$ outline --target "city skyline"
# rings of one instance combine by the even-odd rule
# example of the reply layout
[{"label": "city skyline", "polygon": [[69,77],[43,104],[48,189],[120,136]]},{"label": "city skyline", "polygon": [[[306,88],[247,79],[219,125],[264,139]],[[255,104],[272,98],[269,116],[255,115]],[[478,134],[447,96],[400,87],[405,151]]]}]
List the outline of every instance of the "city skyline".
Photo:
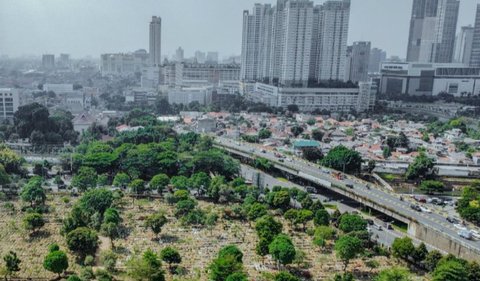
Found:
[{"label": "city skyline", "polygon": [[[114,1],[118,8],[111,10],[112,1],[104,1],[100,3],[89,1],[71,1],[64,3],[56,0],[44,1],[15,1],[5,0],[0,3],[0,54],[15,57],[25,55],[32,55],[69,53],[74,57],[92,56],[96,58],[102,53],[117,52],[130,52],[139,49],[148,49],[148,31],[144,28],[154,14],[162,17],[162,53],[171,57],[180,45],[184,50],[186,58],[192,56],[196,50],[209,51],[218,51],[221,58],[240,54],[241,45],[242,11],[249,9],[257,2],[274,4],[276,1],[221,1],[211,0],[200,3],[190,0],[182,1],[181,5],[176,1],[164,1],[160,3],[153,1],[144,1],[141,6],[129,1]],[[352,0],[351,16],[348,40],[349,45],[356,41],[372,41],[372,46],[386,50],[389,55],[406,56],[410,15],[413,1],[400,1],[389,0],[385,1],[373,0]],[[457,33],[462,25],[474,24],[476,1],[472,0],[461,1]],[[194,13],[203,13],[222,13],[221,17],[197,20]],[[389,20],[399,23],[394,25],[382,25],[377,22]],[[395,11],[395,13],[372,13],[373,10]],[[180,11],[184,13],[185,17],[176,17]],[[84,21],[86,13],[92,20]],[[316,5],[325,1],[314,1]],[[101,12],[108,8],[110,13]]]}]

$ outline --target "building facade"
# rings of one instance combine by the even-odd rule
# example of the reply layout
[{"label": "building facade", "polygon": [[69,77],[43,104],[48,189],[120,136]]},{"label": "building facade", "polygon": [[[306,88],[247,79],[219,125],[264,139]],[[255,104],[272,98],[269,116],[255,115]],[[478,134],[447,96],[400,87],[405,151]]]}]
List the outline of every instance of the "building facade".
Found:
[{"label": "building facade", "polygon": [[193,102],[197,102],[202,105],[209,105],[211,102],[212,88],[207,87],[195,88],[191,87],[193,88],[189,88],[175,89],[173,88],[168,90],[168,102],[171,104],[179,104],[188,105]]},{"label": "building facade", "polygon": [[14,115],[14,113],[18,110],[19,104],[19,94],[18,90],[10,88],[0,88],[0,119],[13,119]]},{"label": "building facade", "polygon": [[294,104],[298,106],[300,111],[305,112],[311,112],[317,110],[326,110],[332,112],[349,112],[353,110],[358,112],[362,112],[372,110],[374,106],[376,97],[375,94],[377,90],[374,84],[370,82],[360,82],[358,88],[301,88],[279,87],[267,84],[256,82],[254,91],[248,93],[247,98],[252,101],[256,102],[260,102],[270,106],[287,108],[290,105]]},{"label": "building facade", "polygon": [[380,93],[383,95],[400,95],[433,96],[445,93],[455,96],[468,96],[480,94],[480,68],[468,67],[462,64],[442,64],[420,63],[392,63],[388,62],[382,64],[381,72]]},{"label": "building facade", "polygon": [[55,67],[55,55],[51,54],[46,54],[42,55],[42,65],[43,69],[48,69],[46,70],[54,69]]},{"label": "building facade", "polygon": [[407,62],[413,62],[449,63],[453,61],[453,57],[456,31],[460,1],[458,0],[414,0],[412,10],[410,25],[409,39],[407,49]]},{"label": "building facade", "polygon": [[230,85],[238,89],[239,85],[240,69],[240,65],[236,64],[210,64],[188,63],[171,63],[163,66],[161,70],[161,84],[172,88],[189,87],[200,87],[226,85]]},{"label": "building facade", "polygon": [[470,62],[472,50],[474,27],[470,26],[462,26],[460,32],[456,37],[455,50],[455,57],[454,61],[457,63],[462,63],[468,65]]},{"label": "building facade", "polygon": [[241,81],[262,81],[287,86],[307,86],[310,79],[315,81],[332,79],[340,80],[344,78],[350,4],[350,0],[336,1],[327,1],[322,5],[314,6],[314,2],[307,0],[278,0],[276,6],[256,4],[252,11],[244,11],[243,17]]},{"label": "building facade", "polygon": [[472,48],[470,62],[470,66],[473,67],[480,67],[480,4],[478,4],[477,7],[475,21],[474,32],[472,42]]},{"label": "building facade", "polygon": [[178,47],[178,49],[176,51],[175,60],[178,62],[183,62],[184,60],[184,49],[182,47]]},{"label": "building facade", "polygon": [[370,59],[371,42],[360,41],[358,42],[354,42],[353,44],[347,53],[347,58],[345,74],[345,80],[355,82],[366,82],[368,79],[368,71]]},{"label": "building facade", "polygon": [[155,66],[160,66],[162,62],[161,57],[161,18],[156,16],[153,16],[149,26],[149,47],[150,63]]},{"label": "building facade", "polygon": [[372,73],[379,73],[380,69],[381,63],[386,61],[387,59],[387,53],[381,49],[377,48],[372,48],[370,53],[369,72]]},{"label": "building facade", "polygon": [[145,50],[139,50],[133,53],[126,53],[104,54],[101,55],[101,74],[104,76],[110,75],[121,76],[131,76],[137,73],[141,73],[143,68],[149,66],[149,56]]}]

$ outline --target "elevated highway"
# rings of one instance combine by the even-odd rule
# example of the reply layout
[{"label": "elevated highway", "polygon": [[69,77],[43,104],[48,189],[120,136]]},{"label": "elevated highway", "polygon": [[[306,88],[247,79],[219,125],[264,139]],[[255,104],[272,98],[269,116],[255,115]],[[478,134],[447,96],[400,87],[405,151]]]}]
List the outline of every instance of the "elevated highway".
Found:
[{"label": "elevated highway", "polygon": [[480,260],[480,241],[466,240],[458,236],[456,227],[447,222],[445,217],[437,213],[418,212],[411,209],[409,201],[401,201],[399,195],[381,188],[371,183],[366,182],[352,176],[341,173],[341,178],[337,177],[337,171],[323,167],[294,158],[282,162],[273,153],[251,145],[224,138],[215,138],[215,146],[239,157],[250,159],[261,157],[269,160],[275,168],[323,187],[354,200],[377,211],[403,222],[407,224],[409,235],[444,251],[469,260]]}]

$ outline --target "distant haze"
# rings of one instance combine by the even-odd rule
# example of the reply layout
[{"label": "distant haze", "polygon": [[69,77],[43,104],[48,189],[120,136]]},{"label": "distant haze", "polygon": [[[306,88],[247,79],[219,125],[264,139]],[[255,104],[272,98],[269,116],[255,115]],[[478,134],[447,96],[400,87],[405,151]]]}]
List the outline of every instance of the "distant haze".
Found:
[{"label": "distant haze", "polygon": [[[102,53],[115,52],[127,52],[139,49],[148,49],[148,24],[153,14],[162,17],[162,55],[173,55],[177,46],[183,46],[187,57],[192,55],[196,50],[209,51],[218,51],[221,57],[241,54],[242,11],[253,7],[253,3],[276,3],[270,0],[94,0],[0,0],[0,55],[14,56],[69,53],[74,57],[92,56],[96,58]],[[412,0],[352,0],[349,36],[349,42],[361,40],[372,41],[372,46],[384,49],[391,55],[406,56],[406,49]],[[461,4],[458,27],[474,23],[477,0],[461,0]],[[316,5],[325,1],[315,0]]]}]

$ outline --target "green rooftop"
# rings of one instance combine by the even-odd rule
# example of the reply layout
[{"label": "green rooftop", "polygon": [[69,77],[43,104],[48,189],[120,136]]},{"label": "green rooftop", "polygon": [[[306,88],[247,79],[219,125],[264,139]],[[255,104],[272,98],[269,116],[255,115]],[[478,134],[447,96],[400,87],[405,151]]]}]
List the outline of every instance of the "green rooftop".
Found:
[{"label": "green rooftop", "polygon": [[307,147],[316,147],[320,146],[320,143],[318,141],[312,140],[296,140],[293,145],[293,148],[296,149],[301,149]]}]

